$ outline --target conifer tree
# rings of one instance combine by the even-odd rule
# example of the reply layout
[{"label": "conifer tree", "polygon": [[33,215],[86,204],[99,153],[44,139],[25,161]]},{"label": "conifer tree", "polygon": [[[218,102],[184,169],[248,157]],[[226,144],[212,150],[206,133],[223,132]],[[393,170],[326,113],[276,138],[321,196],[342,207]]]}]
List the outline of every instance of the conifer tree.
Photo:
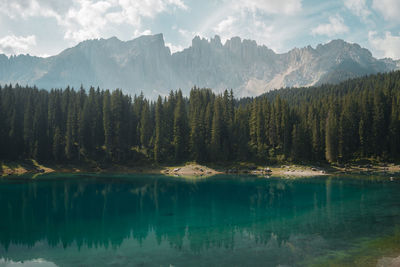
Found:
[{"label": "conifer tree", "polygon": [[149,108],[149,105],[147,101],[144,101],[143,108],[141,114],[141,118],[140,125],[141,125],[140,132],[140,140],[142,148],[148,148],[151,136],[151,116]]},{"label": "conifer tree", "polygon": [[218,96],[214,103],[214,110],[212,123],[211,136],[211,153],[213,160],[217,161],[221,159],[222,147],[221,137],[222,131],[222,114],[221,100]]},{"label": "conifer tree", "polygon": [[62,159],[63,151],[63,142],[61,132],[59,127],[56,127],[55,132],[54,130],[53,144],[52,148],[53,156],[56,161],[60,161]]},{"label": "conifer tree", "polygon": [[257,109],[257,100],[255,100],[251,105],[251,113],[249,123],[249,134],[250,140],[249,145],[254,154],[256,154],[258,145],[257,132],[258,132],[257,129],[258,114]]},{"label": "conifer tree", "polygon": [[282,159],[303,160],[327,160],[331,162],[344,162],[361,157],[372,157],[384,160],[395,160],[399,158],[400,144],[400,71],[354,79],[339,84],[297,89],[288,88],[269,92],[259,97],[234,100],[232,90],[216,96],[210,89],[192,88],[189,98],[184,98],[181,91],[173,92],[156,102],[149,102],[142,94],[133,98],[123,94],[121,90],[107,91],[90,88],[87,94],[83,87],[77,92],[70,88],[46,91],[35,88],[7,85],[0,87],[0,159],[12,160],[32,157],[38,160],[77,160],[81,155],[94,160],[109,159],[117,163],[144,157],[161,162],[186,160],[207,161],[215,160],[226,161],[230,160],[259,161]]},{"label": "conifer tree", "polygon": [[310,120],[311,126],[311,133],[312,151],[313,159],[316,160],[321,159],[322,150],[321,129],[320,131],[321,124],[317,115],[315,115],[311,117],[311,122]]},{"label": "conifer tree", "polygon": [[400,104],[396,97],[393,97],[392,102],[391,109],[390,122],[389,129],[390,151],[391,157],[396,160],[399,156],[400,150],[400,117],[399,110]]},{"label": "conifer tree", "polygon": [[384,98],[383,93],[380,91],[375,91],[374,97],[373,120],[372,131],[373,135],[374,153],[374,154],[379,156],[382,155],[382,152],[385,151],[386,145],[385,125]]},{"label": "conifer tree", "polygon": [[4,133],[5,128],[6,128],[4,116],[5,112],[3,110],[3,102],[2,98],[3,90],[0,85],[0,159],[6,158],[5,157],[5,141],[6,137]]},{"label": "conifer tree", "polygon": [[161,162],[163,158],[162,156],[163,146],[163,134],[164,136],[163,127],[163,119],[164,119],[162,115],[163,113],[163,106],[162,99],[159,95],[156,105],[155,112],[155,131],[154,152],[154,160],[157,162]]},{"label": "conifer tree", "polygon": [[266,148],[264,140],[265,140],[265,133],[264,135],[265,130],[264,128],[265,122],[263,109],[261,100],[257,104],[257,120],[256,124],[257,138],[257,156],[259,159],[263,159],[266,154]]},{"label": "conifer tree", "polygon": [[47,99],[45,98],[35,106],[34,120],[33,122],[34,142],[34,148],[33,157],[38,160],[45,160],[49,154],[48,147],[47,125]]},{"label": "conifer tree", "polygon": [[69,104],[67,122],[66,130],[65,143],[65,155],[68,160],[76,159],[75,158],[76,154],[75,147],[75,141],[76,139],[75,134],[77,131],[76,127],[77,123],[76,117],[75,104],[74,98],[72,98]]},{"label": "conifer tree", "polygon": [[104,95],[103,104],[103,118],[104,136],[106,153],[109,158],[112,158],[113,146],[113,129],[111,109],[111,99],[110,92],[107,90]]},{"label": "conifer tree", "polygon": [[326,159],[330,162],[337,162],[338,158],[338,128],[336,111],[335,110],[333,106],[329,111],[328,116],[326,122],[326,130],[325,141],[326,145],[325,150],[325,155]]},{"label": "conifer tree", "polygon": [[188,127],[186,110],[184,100],[181,92],[179,89],[177,96],[177,103],[174,112],[174,117],[173,138],[174,152],[175,158],[174,156],[176,162],[182,161],[185,157],[187,153],[188,142],[187,141],[188,131]]},{"label": "conifer tree", "polygon": [[34,144],[31,142],[34,140],[33,135],[33,115],[34,113],[32,95],[29,95],[27,101],[25,108],[24,117],[24,124],[23,128],[24,134],[24,139],[25,151],[28,157],[32,157],[34,148]]}]

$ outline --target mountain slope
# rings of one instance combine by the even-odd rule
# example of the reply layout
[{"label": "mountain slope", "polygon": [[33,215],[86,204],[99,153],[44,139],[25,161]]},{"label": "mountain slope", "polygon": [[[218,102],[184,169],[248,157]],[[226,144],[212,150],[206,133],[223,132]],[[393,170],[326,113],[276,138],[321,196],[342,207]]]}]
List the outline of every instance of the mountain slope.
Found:
[{"label": "mountain slope", "polygon": [[42,58],[25,55],[7,57],[0,54],[0,84],[13,83],[36,85],[41,88],[65,87],[69,85],[78,88],[81,84],[87,87],[92,85],[104,88],[120,88],[129,93],[139,93],[143,91],[146,96],[153,97],[159,94],[166,95],[168,91],[180,88],[186,93],[195,85],[202,87],[209,87],[218,91],[233,88],[237,96],[255,96],[275,88],[307,86],[325,83],[336,83],[346,79],[369,74],[394,70],[400,67],[399,61],[388,59],[378,60],[367,50],[356,44],[350,44],[341,40],[336,40],[324,45],[318,45],[315,49],[309,46],[301,49],[296,48],[286,53],[278,54],[266,47],[257,45],[255,41],[243,40],[236,36],[222,44],[218,36],[208,40],[195,37],[190,47],[180,52],[171,54],[169,48],[165,46],[162,34],[148,36],[142,36],[133,40],[124,42],[115,38],[85,41],[54,56],[47,58]]}]

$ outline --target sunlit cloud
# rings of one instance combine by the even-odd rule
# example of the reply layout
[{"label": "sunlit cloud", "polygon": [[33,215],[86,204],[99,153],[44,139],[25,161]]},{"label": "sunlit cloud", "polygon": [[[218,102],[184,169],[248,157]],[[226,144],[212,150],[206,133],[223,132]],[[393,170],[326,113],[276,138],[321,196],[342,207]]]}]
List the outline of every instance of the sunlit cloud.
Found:
[{"label": "sunlit cloud", "polygon": [[348,33],[349,29],[344,23],[344,21],[342,17],[338,15],[330,17],[329,18],[329,23],[325,24],[321,24],[314,28],[311,31],[313,35],[325,35],[331,37],[335,36],[339,34]]},{"label": "sunlit cloud", "polygon": [[385,32],[384,36],[382,37],[379,36],[376,31],[370,31],[368,35],[369,41],[375,50],[379,51],[380,55],[380,56],[388,58],[399,59],[400,59],[400,35],[393,35],[389,32]]},{"label": "sunlit cloud", "polygon": [[36,37],[33,35],[25,36],[21,36],[9,35],[0,39],[0,53],[3,53],[8,55],[17,54],[21,54],[28,53],[31,47],[35,45],[36,45]]}]

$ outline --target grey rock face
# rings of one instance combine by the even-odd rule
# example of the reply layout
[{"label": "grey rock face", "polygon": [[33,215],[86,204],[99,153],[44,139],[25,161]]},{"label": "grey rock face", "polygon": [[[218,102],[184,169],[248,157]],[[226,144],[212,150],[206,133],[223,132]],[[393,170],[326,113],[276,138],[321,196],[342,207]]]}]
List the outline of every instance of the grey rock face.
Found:
[{"label": "grey rock face", "polygon": [[243,40],[235,36],[222,44],[218,36],[209,40],[195,37],[190,47],[180,52],[172,54],[164,42],[162,34],[142,36],[133,40],[124,42],[115,38],[85,41],[54,56],[47,58],[42,58],[25,55],[7,57],[0,54],[0,84],[11,83],[34,85],[40,88],[64,88],[68,85],[76,88],[93,86],[108,89],[122,88],[127,93],[138,94],[142,91],[146,96],[154,98],[159,94],[167,95],[170,90],[182,89],[186,96],[192,86],[208,87],[220,92],[226,89],[233,89],[236,96],[256,96],[274,88],[308,86],[326,83],[336,83],[346,79],[375,73],[395,70],[400,68],[400,62],[389,59],[376,60],[367,49],[362,48],[357,44],[351,44],[341,40],[334,40],[324,45],[318,45],[315,49],[309,46],[301,49],[296,48],[286,53],[278,54],[266,47],[257,45],[255,41]]}]

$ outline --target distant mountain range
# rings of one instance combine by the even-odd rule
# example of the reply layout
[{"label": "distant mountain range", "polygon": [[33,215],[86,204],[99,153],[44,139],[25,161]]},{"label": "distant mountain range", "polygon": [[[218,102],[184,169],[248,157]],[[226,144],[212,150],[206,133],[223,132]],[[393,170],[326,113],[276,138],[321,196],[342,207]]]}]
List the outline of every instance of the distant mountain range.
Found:
[{"label": "distant mountain range", "polygon": [[78,88],[82,85],[87,88],[93,86],[108,89],[122,88],[126,93],[139,94],[142,90],[147,97],[154,97],[159,94],[166,95],[169,91],[181,88],[186,95],[193,86],[213,88],[216,92],[232,88],[237,96],[255,96],[275,88],[307,86],[329,83],[336,83],[346,79],[381,72],[385,72],[400,69],[400,61],[389,59],[377,59],[372,56],[371,52],[357,44],[351,44],[339,39],[316,47],[295,48],[286,53],[278,54],[265,46],[260,46],[254,41],[233,37],[222,44],[219,35],[209,40],[196,37],[192,40],[192,45],[182,51],[171,54],[170,49],[166,47],[162,34],[144,36],[125,42],[114,37],[109,39],[87,40],[52,57],[42,58],[28,55],[10,56],[0,55],[0,84],[11,83],[34,85],[40,88],[64,88],[68,85]]}]

